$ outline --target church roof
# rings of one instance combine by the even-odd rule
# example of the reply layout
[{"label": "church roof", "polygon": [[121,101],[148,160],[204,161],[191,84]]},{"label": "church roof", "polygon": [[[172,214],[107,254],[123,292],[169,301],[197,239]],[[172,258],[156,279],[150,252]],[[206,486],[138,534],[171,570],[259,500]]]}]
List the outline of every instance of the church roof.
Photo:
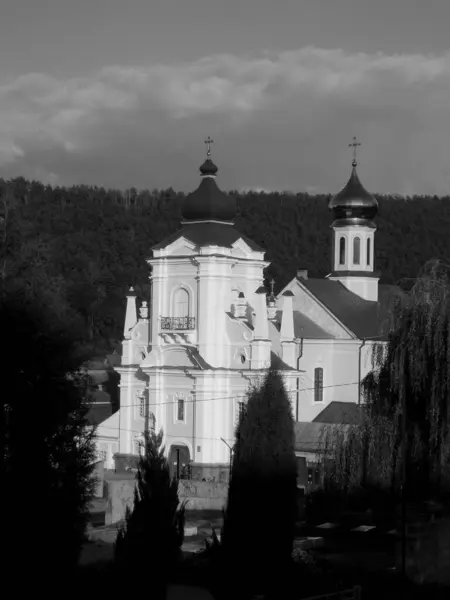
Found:
[{"label": "church roof", "polygon": [[379,284],[379,302],[368,301],[347,289],[341,282],[328,279],[313,278],[303,279],[299,281],[348,329],[355,334],[358,339],[387,339],[389,331],[390,317],[395,298],[402,294],[401,290],[396,286]]},{"label": "church roof", "polygon": [[227,222],[232,222],[236,215],[236,201],[232,196],[221,191],[218,187],[213,176],[209,176],[203,178],[198,188],[186,197],[182,206],[182,216],[186,221],[215,220]]},{"label": "church roof", "polygon": [[378,209],[378,202],[363,186],[358,176],[356,169],[357,163],[353,161],[351,175],[345,187],[329,201],[329,210],[332,211],[335,219],[349,218],[372,219],[376,216]]},{"label": "church roof", "polygon": [[295,444],[295,451],[300,452],[306,452],[315,453],[324,447],[324,443],[326,439],[327,435],[331,435],[338,430],[345,432],[349,430],[349,425],[345,424],[339,424],[311,422],[294,422]]},{"label": "church roof", "polygon": [[[334,337],[319,326],[300,311],[295,310],[293,311],[294,321],[294,334],[296,338],[311,339],[330,339]],[[282,311],[277,311],[276,315],[276,319],[278,326],[278,330],[281,323],[281,319]]]},{"label": "church roof", "polygon": [[333,401],[326,406],[322,412],[312,421],[316,423],[341,424],[354,425],[360,422],[362,414],[362,406],[352,402],[343,402]]},{"label": "church roof", "polygon": [[207,222],[203,223],[187,224],[151,249],[156,250],[164,248],[170,244],[181,238],[185,238],[194,244],[199,247],[213,245],[231,248],[235,242],[241,239],[253,250],[263,252],[265,250],[248,238],[237,231],[233,226],[222,223],[216,223]]},{"label": "church roof", "polygon": [[208,138],[205,142],[208,148],[206,161],[200,166],[200,171],[202,179],[198,188],[193,192],[185,197],[182,207],[182,216],[187,221],[221,221],[229,223],[233,221],[236,215],[237,209],[236,201],[234,197],[221,191],[217,185],[215,180],[218,170],[218,168],[211,159],[211,144],[214,141]]}]

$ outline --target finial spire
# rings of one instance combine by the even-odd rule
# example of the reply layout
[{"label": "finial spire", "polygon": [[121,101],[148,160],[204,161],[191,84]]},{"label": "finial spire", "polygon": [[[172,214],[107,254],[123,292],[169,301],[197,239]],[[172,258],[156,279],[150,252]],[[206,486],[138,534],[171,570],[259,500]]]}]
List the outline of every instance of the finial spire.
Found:
[{"label": "finial spire", "polygon": [[354,136],[351,144],[349,144],[349,147],[353,148],[353,157],[352,166],[355,167],[357,166],[357,157],[356,159],[357,153],[357,147],[361,146],[361,143],[356,140],[358,139]]},{"label": "finial spire", "polygon": [[210,157],[211,155],[211,144],[214,143],[214,140],[209,137],[211,136],[208,136],[204,143],[207,145],[207,157]]},{"label": "finial spire", "polygon": [[274,288],[275,282],[274,278],[272,278],[269,283],[270,283],[271,292],[271,296],[274,296]]}]

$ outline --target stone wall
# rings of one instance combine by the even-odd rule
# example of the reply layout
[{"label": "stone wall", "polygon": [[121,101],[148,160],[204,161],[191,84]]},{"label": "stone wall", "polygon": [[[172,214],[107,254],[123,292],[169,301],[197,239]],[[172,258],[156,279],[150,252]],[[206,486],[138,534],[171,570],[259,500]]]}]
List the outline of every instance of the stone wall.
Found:
[{"label": "stone wall", "polygon": [[[180,500],[187,500],[186,510],[220,510],[225,506],[227,495],[228,485],[224,483],[213,482],[191,481],[182,480],[179,484],[179,494]],[[127,505],[132,508],[133,504],[135,483],[135,474],[121,474],[120,476],[110,477],[106,484],[107,504],[105,518],[105,525],[110,525],[118,522],[124,519]]]},{"label": "stone wall", "polygon": [[[406,551],[406,564],[407,576],[412,580],[418,583],[436,583],[450,585],[450,516],[418,524],[409,524]],[[401,570],[401,542],[398,541],[396,557],[397,569]]]},{"label": "stone wall", "polygon": [[93,474],[95,480],[94,498],[104,498],[104,464],[103,460],[95,462]]}]

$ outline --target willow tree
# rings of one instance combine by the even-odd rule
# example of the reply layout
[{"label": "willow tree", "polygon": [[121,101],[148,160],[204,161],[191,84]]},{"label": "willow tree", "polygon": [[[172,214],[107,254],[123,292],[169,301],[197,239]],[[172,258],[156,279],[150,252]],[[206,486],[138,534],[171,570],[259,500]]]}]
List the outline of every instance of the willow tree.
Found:
[{"label": "willow tree", "polygon": [[367,407],[370,415],[389,419],[395,429],[392,451],[392,475],[398,479],[398,465],[404,462],[409,493],[416,497],[439,494],[448,488],[450,480],[448,472],[449,457],[450,341],[450,267],[435,259],[425,265],[408,295],[400,299],[394,313],[391,333],[386,348],[374,355],[374,368],[366,381]]}]

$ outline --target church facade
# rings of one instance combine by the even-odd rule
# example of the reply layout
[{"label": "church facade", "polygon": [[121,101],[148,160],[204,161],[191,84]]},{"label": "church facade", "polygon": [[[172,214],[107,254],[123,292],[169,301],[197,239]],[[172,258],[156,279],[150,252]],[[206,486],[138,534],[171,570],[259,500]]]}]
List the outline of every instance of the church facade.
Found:
[{"label": "church facade", "polygon": [[199,188],[185,198],[180,229],[152,249],[152,256],[148,259],[151,287],[150,299],[139,306],[133,288],[128,294],[120,365],[114,368],[120,375],[120,409],[98,426],[97,445],[107,468],[114,468],[114,458],[138,456],[142,451],[145,431],[162,428],[170,465],[190,465],[193,478],[214,477],[221,480],[228,468],[236,424],[248,391],[259,382],[271,365],[282,372],[296,422],[315,422],[331,403],[359,404],[361,400],[361,381],[371,368],[372,346],[386,339],[391,300],[396,291],[393,287],[380,285],[374,266],[377,201],[363,187],[358,177],[354,160],[351,176],[345,188],[331,200],[329,207],[333,216],[331,273],[323,279],[312,279],[301,269],[276,297],[264,287],[265,251],[234,228],[236,201],[216,185],[217,169],[208,150],[207,159],[200,168],[201,180]]}]

